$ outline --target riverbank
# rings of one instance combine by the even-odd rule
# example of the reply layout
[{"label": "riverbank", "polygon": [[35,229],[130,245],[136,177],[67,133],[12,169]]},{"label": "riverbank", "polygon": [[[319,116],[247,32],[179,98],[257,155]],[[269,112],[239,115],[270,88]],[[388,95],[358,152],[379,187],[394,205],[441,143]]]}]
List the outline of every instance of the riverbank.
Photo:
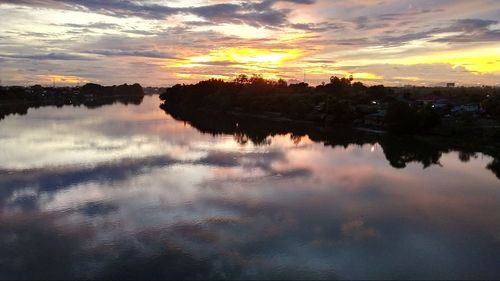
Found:
[{"label": "riverbank", "polygon": [[[335,128],[341,128],[349,130],[355,130],[375,134],[386,134],[417,137],[423,139],[453,139],[458,142],[486,145],[496,145],[498,137],[500,136],[500,124],[495,120],[487,120],[481,119],[468,122],[446,119],[442,120],[440,124],[431,130],[424,133],[416,134],[395,133],[389,131],[381,126],[363,126],[364,122],[357,122],[345,124],[337,123],[330,124],[323,122],[295,119],[283,116],[279,113],[273,112],[269,112],[261,114],[230,110],[224,112],[208,107],[201,107],[195,110],[196,114],[207,114],[210,116],[218,115],[227,117],[242,118],[249,118],[256,120],[279,123],[287,123],[295,126],[299,125],[321,130],[331,130]],[[161,105],[161,108],[167,112],[175,112],[180,113],[185,116],[190,110],[181,106],[171,105],[166,102]]]},{"label": "riverbank", "polygon": [[35,86],[29,87],[0,87],[0,120],[9,115],[14,114],[25,115],[30,108],[37,108],[47,106],[54,106],[58,107],[67,106],[84,106],[88,108],[94,108],[115,103],[130,104],[140,104],[144,97],[144,92],[139,84],[114,86],[107,87],[95,84],[87,84],[81,87],[63,87],[59,88]]},{"label": "riverbank", "polygon": [[441,134],[413,135],[392,133],[387,131],[341,124],[326,126],[311,122],[296,120],[285,118],[268,117],[260,115],[229,111],[223,113],[211,110],[205,110],[191,111],[174,106],[168,106],[164,103],[160,107],[175,119],[188,123],[202,132],[213,134],[245,134],[247,138],[257,144],[265,143],[266,137],[278,134],[291,134],[297,136],[309,136],[311,139],[335,146],[355,143],[359,144],[385,142],[397,143],[405,151],[413,151],[415,142],[422,143],[417,147],[432,147],[431,151],[437,151],[446,152],[452,150],[468,153],[483,153],[491,156],[496,159],[500,159],[500,144],[494,137],[451,137]]},{"label": "riverbank", "polygon": [[500,137],[500,91],[495,88],[462,88],[458,89],[438,88],[389,88],[382,85],[367,87],[360,83],[344,78],[332,78],[330,83],[314,87],[302,83],[289,85],[283,81],[273,81],[255,77],[248,80],[240,79],[230,82],[212,79],[189,85],[176,85],[166,90],[160,97],[164,102],[164,106],[176,107],[188,111],[211,112],[252,117],[280,121],[311,123],[321,127],[344,125],[379,132],[385,131],[405,135],[435,135],[468,138],[485,138]]}]

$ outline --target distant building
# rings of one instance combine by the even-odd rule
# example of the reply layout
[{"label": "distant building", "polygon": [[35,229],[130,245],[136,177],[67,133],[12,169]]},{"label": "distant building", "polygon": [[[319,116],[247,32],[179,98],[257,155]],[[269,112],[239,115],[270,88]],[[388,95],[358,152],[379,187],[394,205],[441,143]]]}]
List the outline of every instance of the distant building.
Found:
[{"label": "distant building", "polygon": [[454,83],[448,83],[446,84],[447,88],[453,88],[457,85]]}]

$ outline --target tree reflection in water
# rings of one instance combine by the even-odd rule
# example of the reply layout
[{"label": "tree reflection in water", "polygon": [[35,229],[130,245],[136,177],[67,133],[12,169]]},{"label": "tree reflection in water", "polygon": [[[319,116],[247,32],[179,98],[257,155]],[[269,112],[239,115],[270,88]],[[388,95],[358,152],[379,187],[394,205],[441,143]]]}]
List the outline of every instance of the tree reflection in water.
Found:
[{"label": "tree reflection in water", "polygon": [[11,103],[9,104],[0,104],[0,121],[4,119],[6,116],[13,115],[26,115],[29,109],[34,108],[34,109],[47,106],[55,106],[59,108],[66,106],[74,106],[76,107],[83,106],[89,109],[94,109],[99,108],[103,106],[115,104],[117,103],[127,105],[140,105],[144,99],[144,95],[126,95],[124,96],[105,96],[90,98],[84,97],[82,96],[77,99],[55,102],[50,101],[44,102]]},{"label": "tree reflection in water", "polygon": [[329,128],[319,128],[313,124],[279,120],[272,120],[250,116],[221,115],[204,112],[187,112],[174,107],[170,107],[163,103],[160,107],[175,119],[186,122],[202,133],[214,135],[233,135],[237,143],[244,145],[250,141],[256,145],[270,145],[272,136],[291,134],[292,143],[299,144],[303,137],[308,136],[312,141],[322,143],[326,146],[336,147],[341,146],[346,148],[351,145],[379,144],[382,148],[385,156],[392,167],[399,169],[405,168],[408,164],[414,162],[421,163],[424,169],[434,165],[441,165],[440,160],[443,154],[454,151],[458,151],[460,161],[467,162],[479,152],[494,158],[493,162],[489,164],[486,168],[490,170],[500,179],[500,148],[496,144],[490,145],[479,144],[451,139],[407,136],[363,131],[344,126]]}]

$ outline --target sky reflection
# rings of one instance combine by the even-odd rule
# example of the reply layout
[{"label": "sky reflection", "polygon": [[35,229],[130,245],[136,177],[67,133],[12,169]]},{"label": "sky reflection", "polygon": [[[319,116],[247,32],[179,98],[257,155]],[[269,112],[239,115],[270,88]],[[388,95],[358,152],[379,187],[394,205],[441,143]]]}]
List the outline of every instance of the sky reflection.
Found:
[{"label": "sky reflection", "polygon": [[0,278],[115,278],[138,279],[179,278],[347,278],[404,278],[492,279],[500,277],[500,191],[498,178],[485,168],[493,159],[481,154],[467,162],[460,162],[458,152],[444,153],[437,164],[424,169],[421,164],[411,162],[403,169],[395,169],[389,163],[381,146],[372,144],[329,147],[305,137],[296,145],[289,134],[271,137],[269,145],[239,144],[233,136],[202,134],[189,125],[174,120],[159,109],[157,97],[146,97],[141,106],[114,105],[91,110],[80,108],[44,108],[32,110],[25,116],[10,116],[0,123],[0,211]]}]

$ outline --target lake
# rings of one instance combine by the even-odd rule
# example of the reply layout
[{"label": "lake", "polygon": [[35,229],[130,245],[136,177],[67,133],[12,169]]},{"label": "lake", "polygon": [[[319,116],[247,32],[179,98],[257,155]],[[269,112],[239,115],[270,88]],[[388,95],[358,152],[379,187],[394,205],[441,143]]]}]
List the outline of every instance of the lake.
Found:
[{"label": "lake", "polygon": [[[327,134],[297,133],[286,127],[263,121],[220,121],[210,116],[191,122],[173,117],[159,108],[160,98],[147,96],[140,105],[113,104],[95,108],[65,106],[30,109],[26,115],[11,115],[0,121],[0,279],[20,278],[37,279],[198,279],[496,279],[500,278],[500,195],[499,162],[489,154],[430,146],[417,140],[369,136],[343,138],[341,130]],[[275,129],[262,130],[269,125]]]}]

